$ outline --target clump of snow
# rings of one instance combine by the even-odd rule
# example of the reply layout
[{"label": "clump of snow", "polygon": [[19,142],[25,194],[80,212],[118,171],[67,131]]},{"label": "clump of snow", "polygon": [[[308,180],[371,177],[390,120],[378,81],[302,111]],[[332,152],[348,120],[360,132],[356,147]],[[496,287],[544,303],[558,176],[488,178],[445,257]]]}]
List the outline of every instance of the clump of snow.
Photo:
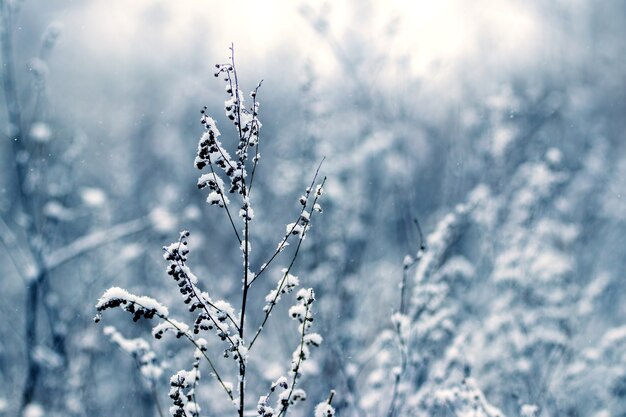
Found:
[{"label": "clump of snow", "polygon": [[320,346],[323,340],[322,336],[320,334],[316,333],[309,333],[304,336],[304,343],[308,345],[319,346]]},{"label": "clump of snow", "polygon": [[187,334],[189,330],[189,326],[186,324],[173,319],[168,319],[170,320],[160,323],[152,329],[153,336],[158,339],[162,337],[163,334],[169,331],[172,331],[176,333],[179,338],[182,334]]},{"label": "clump of snow", "polygon": [[522,417],[537,417],[539,412],[539,408],[537,405],[529,404],[523,404],[520,408],[520,413]]},{"label": "clump of snow", "polygon": [[299,281],[298,277],[293,275],[289,273],[287,269],[283,269],[281,279],[279,279],[277,287],[269,292],[265,297],[266,305],[264,308],[265,312],[269,311],[271,307],[277,303],[280,299],[282,294],[290,293],[293,289],[299,285]]},{"label": "clump of snow", "polygon": [[117,287],[112,287],[105,291],[105,293],[101,296],[96,305],[96,309],[101,310],[106,308],[106,306],[112,302],[119,301],[123,304],[130,303],[134,303],[146,309],[156,311],[160,316],[167,317],[169,314],[168,308],[163,305],[154,299],[146,296],[136,296],[121,288]]},{"label": "clump of snow", "polygon": [[496,128],[492,138],[492,143],[490,151],[494,157],[499,159],[503,157],[511,144],[512,144],[515,138],[517,132],[513,128],[506,126],[501,126]]},{"label": "clump of snow", "polygon": [[183,217],[187,220],[191,220],[196,221],[200,219],[201,217],[201,212],[199,208],[195,205],[191,204],[184,208],[183,213]]},{"label": "clump of snow", "polygon": [[398,312],[392,315],[391,320],[397,330],[400,337],[404,340],[408,338],[410,326],[410,321],[409,317],[405,315]]},{"label": "clump of snow", "polygon": [[545,155],[546,159],[551,165],[556,166],[560,165],[562,163],[563,157],[562,152],[558,149],[553,147],[549,149],[548,150]]},{"label": "clump of snow", "polygon": [[44,409],[43,408],[40,404],[36,403],[29,403],[25,408],[22,413],[23,417],[44,417],[45,413]]},{"label": "clump of snow", "polygon": [[304,232],[304,226],[300,224],[293,222],[295,223],[291,223],[286,226],[286,232],[287,234],[300,235]]},{"label": "clump of snow", "polygon": [[57,368],[63,365],[63,359],[58,353],[51,349],[43,345],[39,345],[34,348],[33,356],[35,360],[41,365],[43,365],[48,368],[51,369]]},{"label": "clump of snow", "polygon": [[220,207],[224,207],[224,204],[228,205],[230,201],[229,200],[227,196],[223,194],[219,194],[219,193],[215,191],[211,191],[208,196],[206,201],[211,205],[217,205]]},{"label": "clump of snow", "polygon": [[292,306],[289,310],[289,316],[294,319],[301,319],[305,316],[306,312],[306,307],[302,304]]},{"label": "clump of snow", "polygon": [[164,207],[157,207],[151,211],[149,215],[150,222],[155,230],[162,233],[166,233],[171,232],[175,230],[177,226],[177,221],[175,216]]},{"label": "clump of snow", "polygon": [[69,221],[74,218],[74,214],[72,210],[66,207],[57,200],[51,200],[46,203],[43,208],[43,212],[45,216],[51,219],[55,219],[61,221]]},{"label": "clump of snow", "polygon": [[497,408],[488,402],[474,380],[471,378],[467,378],[458,386],[454,386],[450,388],[438,390],[435,394],[434,401],[449,410],[454,415],[466,417],[474,416],[487,417],[503,417],[503,413]]},{"label": "clump of snow", "polygon": [[113,326],[107,326],[103,328],[103,333],[111,338],[111,340],[117,344],[121,349],[130,354],[136,354],[136,352],[143,350],[149,350],[149,346],[147,342],[143,339],[139,338],[133,339],[127,339],[122,336]]},{"label": "clump of snow", "polygon": [[141,255],[145,251],[142,245],[135,243],[131,243],[126,245],[121,248],[118,256],[119,260],[124,261],[130,261],[135,259]]},{"label": "clump of snow", "polygon": [[228,316],[232,317],[234,319],[236,316],[235,311],[231,304],[224,300],[219,300],[214,303],[215,308],[218,312],[218,316],[217,318],[221,320],[225,320]]},{"label": "clump of snow", "polygon": [[80,191],[80,196],[84,204],[88,206],[93,208],[102,207],[106,203],[107,199],[106,193],[102,189],[93,187],[83,187]]},{"label": "clump of snow", "polygon": [[333,417],[335,414],[335,410],[331,405],[326,402],[320,402],[315,408],[314,416],[317,417]]},{"label": "clump of snow", "polygon": [[29,132],[30,138],[37,142],[41,143],[45,143],[49,141],[52,136],[52,132],[50,128],[46,123],[42,122],[36,122],[31,125]]},{"label": "clump of snow", "polygon": [[119,346],[124,351],[134,357],[137,361],[141,373],[146,379],[154,381],[162,375],[163,370],[156,360],[156,355],[152,350],[148,342],[141,338],[131,339],[127,339],[112,326],[108,326],[103,329],[104,334],[110,337],[111,341]]}]

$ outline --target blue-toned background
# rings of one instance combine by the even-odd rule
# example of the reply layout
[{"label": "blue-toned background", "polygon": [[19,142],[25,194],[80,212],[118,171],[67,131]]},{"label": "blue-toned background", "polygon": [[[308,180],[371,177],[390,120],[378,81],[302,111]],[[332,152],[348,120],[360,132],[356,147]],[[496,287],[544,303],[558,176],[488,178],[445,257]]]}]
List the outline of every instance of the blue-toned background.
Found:
[{"label": "blue-toned background", "polygon": [[[315,216],[292,273],[317,292],[314,327],[325,339],[306,364],[300,385],[310,398],[289,412],[305,416],[335,388],[334,406],[340,416],[626,416],[626,77],[626,3],[615,1],[328,1],[1,0],[0,177],[0,416],[155,416],[169,411],[169,376],[193,363],[193,347],[176,337],[152,338],[150,321],[133,322],[126,312],[107,312],[99,325],[93,322],[96,301],[107,288],[117,286],[161,300],[178,319],[194,322],[166,271],[161,247],[177,240],[180,229],[191,230],[189,264],[211,297],[228,299],[239,309],[241,253],[224,212],[205,203],[206,192],[195,187],[199,171],[192,166],[201,134],[200,109],[206,105],[222,133],[222,143],[234,152],[236,133],[224,115],[224,82],[213,76],[216,63],[227,63],[234,42],[239,81],[246,96],[260,82],[261,155],[253,192],[252,263],[256,269],[273,251],[300,208],[298,201],[323,157],[321,173],[327,177],[321,216]],[[294,300],[287,296],[275,310],[249,362],[247,413],[257,416],[257,401],[272,381],[289,370],[298,330],[286,313]],[[203,364],[196,394],[204,416],[237,415]],[[260,324],[265,297],[291,259],[293,247],[272,265],[251,295],[247,322],[252,330]],[[145,338],[157,357],[159,372],[147,372],[102,329],[112,324],[123,338]],[[236,383],[236,364],[223,356],[218,337],[206,335],[219,372]]]}]

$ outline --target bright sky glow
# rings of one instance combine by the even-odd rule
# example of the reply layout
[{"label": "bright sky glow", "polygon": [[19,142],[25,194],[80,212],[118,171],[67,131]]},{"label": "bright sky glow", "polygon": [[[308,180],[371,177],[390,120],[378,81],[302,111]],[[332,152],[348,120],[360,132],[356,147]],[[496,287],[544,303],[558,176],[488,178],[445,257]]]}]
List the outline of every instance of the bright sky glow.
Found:
[{"label": "bright sky glow", "polygon": [[[67,7],[65,15],[58,18],[64,23],[71,40],[91,54],[124,60],[132,60],[136,58],[167,61],[193,46],[200,53],[208,52],[207,47],[214,48],[234,42],[241,53],[253,61],[281,46],[299,52],[299,55],[313,57],[324,66],[332,67],[326,46],[298,11],[306,3],[289,0],[266,2],[251,0],[240,0],[235,2],[143,0],[99,0],[79,3],[77,7]],[[427,73],[432,64],[443,60],[448,61],[476,52],[476,48],[486,45],[498,54],[531,47],[536,38],[537,25],[536,18],[528,8],[514,1],[509,2],[444,0],[434,2],[426,0],[394,0],[376,2],[361,6],[355,1],[339,2],[320,7],[311,2],[312,7],[328,11],[329,26],[337,43],[345,48],[350,47],[342,41],[351,34],[362,33],[373,43],[386,39],[380,35],[386,31],[395,31],[387,48],[391,55],[409,55],[413,72],[423,75]]]}]

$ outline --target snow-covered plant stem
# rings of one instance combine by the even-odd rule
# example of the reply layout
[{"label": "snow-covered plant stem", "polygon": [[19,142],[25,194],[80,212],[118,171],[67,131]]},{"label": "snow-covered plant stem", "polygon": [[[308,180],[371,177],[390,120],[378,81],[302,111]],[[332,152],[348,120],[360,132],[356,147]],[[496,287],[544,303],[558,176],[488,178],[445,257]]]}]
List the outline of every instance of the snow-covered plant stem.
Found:
[{"label": "snow-covered plant stem", "polygon": [[[242,256],[242,279],[239,314],[227,301],[214,299],[199,287],[199,280],[187,264],[189,231],[182,231],[178,241],[164,248],[164,258],[169,264],[167,271],[173,278],[189,311],[197,316],[191,325],[175,320],[164,305],[149,297],[133,295],[122,289],[114,287],[106,291],[97,303],[96,321],[100,321],[100,312],[110,308],[119,307],[133,315],[133,320],[158,318],[162,322],[153,328],[153,336],[159,340],[165,332],[173,332],[177,338],[184,337],[196,348],[191,371],[181,370],[170,379],[170,398],[174,401],[170,411],[174,417],[196,417],[200,412],[196,389],[200,376],[200,359],[205,358],[211,372],[236,408],[239,417],[243,417],[246,412],[246,379],[248,372],[248,354],[264,329],[273,309],[283,294],[291,292],[299,283],[298,278],[291,274],[303,242],[310,227],[313,213],[322,211],[318,202],[323,193],[325,178],[318,182],[320,163],[311,183],[299,200],[300,208],[297,218],[286,226],[285,231],[276,248],[265,262],[255,269],[251,264],[251,227],[254,215],[251,197],[252,184],[260,156],[259,145],[261,123],[258,118],[257,94],[261,83],[251,93],[252,105],[246,109],[239,85],[232,45],[229,63],[217,65],[216,77],[222,76],[226,84],[227,99],[224,106],[227,117],[235,127],[237,146],[233,158],[219,139],[220,135],[215,120],[205,114],[206,106],[201,112],[201,122],[205,130],[199,142],[195,165],[199,170],[208,169],[198,180],[198,187],[209,191],[207,202],[224,209]],[[291,317],[299,322],[299,343],[293,355],[288,378],[282,377],[273,383],[268,394],[260,397],[256,408],[262,417],[279,417],[284,417],[291,405],[306,398],[305,392],[297,387],[301,374],[301,365],[309,358],[309,346],[319,346],[322,340],[321,336],[309,330],[313,320],[312,305],[315,299],[313,290],[309,288],[297,292],[296,303],[289,311]],[[253,285],[279,257],[294,238],[298,241],[286,267],[282,271],[276,287],[265,296],[266,304],[259,319],[261,323],[247,344],[246,323]],[[223,357],[235,359],[238,392],[234,393],[232,385],[220,373],[209,353],[208,342],[202,336],[212,330],[225,345]],[[269,397],[278,388],[282,389],[274,409],[268,405]],[[231,208],[232,204],[239,204],[238,219]],[[329,410],[332,394],[324,415],[331,416]]]},{"label": "snow-covered plant stem", "polygon": [[414,220],[419,237],[420,247],[416,254],[413,256],[407,254],[403,261],[402,280],[400,284],[400,303],[399,310],[392,315],[391,319],[398,342],[398,346],[401,356],[401,364],[399,369],[395,369],[391,401],[387,413],[387,417],[393,417],[396,413],[399,396],[399,391],[401,380],[407,369],[409,358],[408,358],[406,334],[409,320],[406,314],[407,305],[405,300],[406,296],[406,291],[410,273],[422,258],[426,250],[426,246],[421,228],[418,219]]}]

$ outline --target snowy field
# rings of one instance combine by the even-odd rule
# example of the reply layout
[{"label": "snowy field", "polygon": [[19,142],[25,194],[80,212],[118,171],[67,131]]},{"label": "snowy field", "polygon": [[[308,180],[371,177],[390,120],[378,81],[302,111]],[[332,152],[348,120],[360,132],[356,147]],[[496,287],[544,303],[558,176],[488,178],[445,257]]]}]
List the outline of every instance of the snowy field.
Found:
[{"label": "snowy field", "polygon": [[618,417],[626,414],[626,3],[585,0],[446,0],[242,1],[180,0],[0,0],[0,406],[0,416],[39,417],[245,417],[411,417]]}]

